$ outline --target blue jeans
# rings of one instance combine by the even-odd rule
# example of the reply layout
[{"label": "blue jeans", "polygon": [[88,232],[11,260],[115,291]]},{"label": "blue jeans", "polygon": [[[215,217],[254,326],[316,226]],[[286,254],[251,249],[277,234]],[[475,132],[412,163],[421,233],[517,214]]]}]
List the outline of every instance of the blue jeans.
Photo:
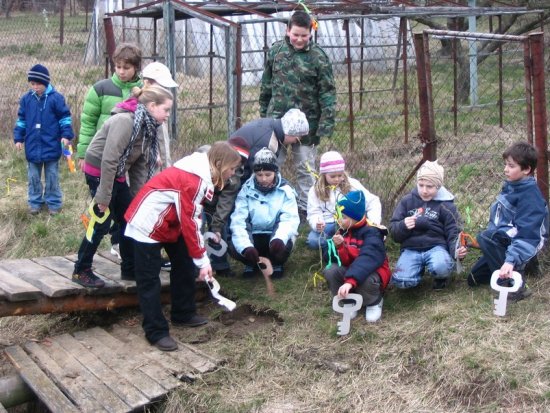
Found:
[{"label": "blue jeans", "polygon": [[[475,280],[475,284],[489,284],[493,272],[501,268],[504,263],[507,249],[511,243],[511,238],[503,232],[485,230],[476,237],[483,255],[478,260],[471,269],[471,278]],[[523,271],[525,267],[526,263],[514,264],[514,270],[519,271]]]},{"label": "blue jeans", "polygon": [[307,246],[311,249],[318,250],[319,246],[321,246],[323,253],[326,252],[327,246],[327,239],[331,239],[334,234],[335,234],[336,230],[336,223],[327,223],[324,229],[323,234],[315,230],[311,230],[308,235],[307,242]]},{"label": "blue jeans", "polygon": [[[39,209],[45,204],[48,206],[49,210],[56,211],[61,209],[62,205],[62,194],[59,182],[59,162],[56,161],[38,163],[28,162],[28,204],[31,209]],[[42,172],[44,168],[45,185],[44,189],[41,180]]]},{"label": "blue jeans", "polygon": [[415,287],[420,283],[425,266],[434,278],[441,279],[447,278],[451,276],[455,263],[445,247],[440,246],[436,246],[426,251],[420,251],[409,249],[405,249],[402,251],[392,275],[392,283],[398,288],[405,289]]}]

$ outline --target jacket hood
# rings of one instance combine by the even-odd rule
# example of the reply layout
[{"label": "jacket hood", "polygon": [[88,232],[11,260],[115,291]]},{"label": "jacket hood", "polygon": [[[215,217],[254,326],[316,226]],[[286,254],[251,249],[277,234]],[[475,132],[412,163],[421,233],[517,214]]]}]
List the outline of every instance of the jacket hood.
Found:
[{"label": "jacket hood", "polygon": [[534,185],[536,185],[536,181],[534,177],[530,176],[522,180],[516,181],[505,181],[503,185],[503,192],[512,193],[510,192],[520,193],[529,189]]},{"label": "jacket hood", "polygon": [[[432,200],[435,201],[453,201],[455,197],[452,193],[443,186],[441,186]],[[416,197],[420,198],[418,191],[419,190],[415,187],[412,192]]]},{"label": "jacket hood", "polygon": [[[123,101],[116,104],[115,107],[129,112],[135,112],[137,108],[138,103],[138,99],[134,96],[131,97]],[[114,110],[114,108],[112,112],[113,114]]]},{"label": "jacket hood", "polygon": [[173,166],[184,171],[195,174],[208,183],[212,186],[212,179],[210,170],[210,166],[207,153],[203,153],[195,152],[190,155],[183,158],[175,162]]}]

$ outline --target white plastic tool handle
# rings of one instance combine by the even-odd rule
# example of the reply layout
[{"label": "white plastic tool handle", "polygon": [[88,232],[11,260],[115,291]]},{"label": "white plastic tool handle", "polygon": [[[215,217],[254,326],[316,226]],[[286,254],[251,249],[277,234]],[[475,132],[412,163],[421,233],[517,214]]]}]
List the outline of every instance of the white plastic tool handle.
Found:
[{"label": "white plastic tool handle", "polygon": [[220,285],[217,280],[216,280],[212,278],[207,283],[211,291],[212,296],[216,299],[218,300],[218,304],[225,307],[230,311],[233,311],[236,307],[236,303],[219,294],[220,286]]}]

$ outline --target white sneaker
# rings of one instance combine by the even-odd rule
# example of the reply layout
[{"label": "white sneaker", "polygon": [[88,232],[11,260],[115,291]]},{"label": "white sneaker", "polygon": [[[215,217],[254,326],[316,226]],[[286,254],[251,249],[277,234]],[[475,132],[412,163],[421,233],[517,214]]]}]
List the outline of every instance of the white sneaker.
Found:
[{"label": "white sneaker", "polygon": [[367,322],[372,322],[370,323],[376,322],[381,318],[382,312],[383,303],[383,299],[381,299],[379,303],[375,305],[366,307],[365,317]]},{"label": "white sneaker", "polygon": [[119,251],[119,244],[113,244],[110,251],[111,255],[113,255],[119,259],[121,259],[121,257]]}]

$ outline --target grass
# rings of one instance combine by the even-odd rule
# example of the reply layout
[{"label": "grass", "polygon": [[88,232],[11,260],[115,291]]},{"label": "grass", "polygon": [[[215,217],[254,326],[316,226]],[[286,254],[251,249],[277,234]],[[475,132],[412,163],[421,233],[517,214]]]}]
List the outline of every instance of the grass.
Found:
[{"label": "grass", "polygon": [[[226,362],[218,371],[203,375],[150,408],[154,412],[206,412],[210,413],[245,412],[508,412],[545,411],[550,408],[550,321],[550,282],[548,276],[528,280],[534,293],[531,299],[509,306],[507,318],[498,318],[492,314],[492,294],[488,288],[471,289],[466,286],[464,274],[456,275],[449,289],[437,293],[431,290],[429,278],[420,288],[410,291],[389,290],[386,294],[382,321],[368,326],[362,315],[353,321],[350,334],[344,337],[336,336],[336,324],[341,318],[331,309],[329,293],[324,285],[313,286],[312,274],[320,268],[318,253],[305,248],[306,231],[303,227],[287,269],[287,277],[275,283],[276,297],[268,297],[263,279],[245,280],[240,278],[220,279],[224,293],[237,301],[238,307],[234,314],[226,314],[210,302],[199,303],[199,312],[210,317],[210,324],[199,329],[172,329],[178,339],[224,358]],[[3,178],[0,184],[0,258],[17,258],[74,253],[84,230],[78,218],[88,201],[81,173],[69,174],[65,164],[61,164],[61,181],[65,196],[64,213],[51,219],[46,214],[31,218],[26,212],[26,164],[22,155],[5,142],[0,140],[0,149],[5,155],[0,163]],[[141,334],[139,313],[134,309],[104,312],[0,318],[0,347],[100,325],[107,327],[115,322],[135,326],[136,333]],[[466,183],[471,175],[488,173],[481,163],[463,166],[456,179]],[[389,239],[387,245],[391,263],[395,264],[399,247]],[[0,373],[7,375],[14,371],[2,355],[0,359]],[[477,256],[473,251],[464,266],[468,269]],[[547,272],[549,263],[545,256],[542,261],[543,274]],[[236,271],[241,270],[240,264],[233,263]],[[7,177],[11,179],[8,195]]]}]

